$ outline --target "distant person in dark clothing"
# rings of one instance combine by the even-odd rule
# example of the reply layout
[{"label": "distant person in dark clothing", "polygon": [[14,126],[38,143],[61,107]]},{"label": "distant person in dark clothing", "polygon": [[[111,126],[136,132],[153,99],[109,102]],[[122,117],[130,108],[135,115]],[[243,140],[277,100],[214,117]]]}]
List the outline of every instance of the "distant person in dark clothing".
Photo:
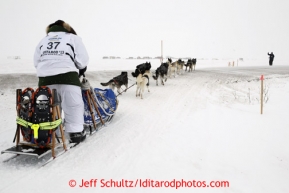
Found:
[{"label": "distant person in dark clothing", "polygon": [[269,58],[269,65],[272,66],[273,65],[274,55],[272,51],[270,55],[268,52]]}]

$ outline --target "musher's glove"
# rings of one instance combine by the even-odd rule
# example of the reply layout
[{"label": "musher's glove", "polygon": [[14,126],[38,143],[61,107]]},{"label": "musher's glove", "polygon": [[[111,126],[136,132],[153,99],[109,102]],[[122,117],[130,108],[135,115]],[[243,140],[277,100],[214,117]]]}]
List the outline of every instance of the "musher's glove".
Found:
[{"label": "musher's glove", "polygon": [[84,76],[85,71],[86,73],[87,67],[86,67],[82,69],[79,69],[79,77]]}]

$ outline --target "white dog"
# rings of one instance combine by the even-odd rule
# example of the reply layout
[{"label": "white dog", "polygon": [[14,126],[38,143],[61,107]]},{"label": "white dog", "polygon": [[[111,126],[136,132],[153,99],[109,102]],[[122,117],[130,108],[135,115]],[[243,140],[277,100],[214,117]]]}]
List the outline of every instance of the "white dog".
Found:
[{"label": "white dog", "polygon": [[140,96],[141,98],[142,100],[143,98],[143,93],[145,89],[145,86],[147,86],[148,92],[150,92],[149,87],[149,81],[150,71],[148,70],[146,70],[144,74],[139,74],[136,79],[137,88],[136,91],[136,97]]}]

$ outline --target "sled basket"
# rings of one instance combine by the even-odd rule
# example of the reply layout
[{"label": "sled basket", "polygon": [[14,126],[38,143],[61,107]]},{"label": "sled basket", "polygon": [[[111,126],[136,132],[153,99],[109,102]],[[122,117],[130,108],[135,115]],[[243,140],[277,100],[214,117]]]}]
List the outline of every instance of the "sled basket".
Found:
[{"label": "sled basket", "polygon": [[117,107],[117,100],[116,96],[113,91],[114,90],[108,89],[91,88],[88,90],[82,90],[82,95],[84,103],[84,123],[87,125],[93,126],[96,130],[103,125],[108,122],[110,122],[116,111]]}]

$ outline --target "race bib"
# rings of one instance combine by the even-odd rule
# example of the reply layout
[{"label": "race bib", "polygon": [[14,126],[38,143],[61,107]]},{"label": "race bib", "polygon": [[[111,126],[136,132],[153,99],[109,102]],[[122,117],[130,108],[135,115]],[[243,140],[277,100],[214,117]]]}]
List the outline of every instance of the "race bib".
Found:
[{"label": "race bib", "polygon": [[64,34],[60,34],[62,35],[48,36],[44,39],[43,38],[41,49],[41,60],[52,59],[65,59],[69,58],[74,59],[74,49],[72,45],[68,43],[70,42],[70,35]]}]

